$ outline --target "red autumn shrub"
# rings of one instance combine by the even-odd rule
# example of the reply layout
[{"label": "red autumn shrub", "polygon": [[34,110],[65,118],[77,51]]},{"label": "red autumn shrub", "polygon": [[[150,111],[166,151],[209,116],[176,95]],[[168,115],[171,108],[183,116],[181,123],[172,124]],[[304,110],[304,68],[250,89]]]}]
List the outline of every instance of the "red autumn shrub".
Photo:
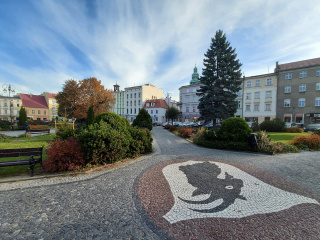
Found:
[{"label": "red autumn shrub", "polygon": [[170,125],[169,126],[169,131],[172,132],[177,129],[177,127]]},{"label": "red autumn shrub", "polygon": [[308,146],[311,149],[319,149],[320,147],[320,135],[311,135],[307,136],[303,136],[295,137],[292,141],[293,144],[297,146],[302,145]]},{"label": "red autumn shrub", "polygon": [[32,130],[38,129],[39,130],[48,129],[48,127],[43,125],[29,125],[29,129]]},{"label": "red autumn shrub", "polygon": [[49,172],[64,171],[69,171],[76,170],[81,168],[85,166],[84,155],[80,144],[75,138],[71,137],[63,141],[59,138],[52,142],[47,150],[47,159],[42,165],[44,170]]},{"label": "red autumn shrub", "polygon": [[183,138],[188,138],[192,133],[192,129],[190,128],[184,127],[180,127],[178,130],[180,136],[185,137]]}]

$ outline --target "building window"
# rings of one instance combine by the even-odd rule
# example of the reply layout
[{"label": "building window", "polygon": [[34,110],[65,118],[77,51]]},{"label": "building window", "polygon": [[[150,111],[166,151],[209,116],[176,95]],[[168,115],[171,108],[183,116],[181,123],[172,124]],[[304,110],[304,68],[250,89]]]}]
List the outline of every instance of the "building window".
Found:
[{"label": "building window", "polygon": [[316,76],[320,76],[320,70],[319,68],[316,72]]},{"label": "building window", "polygon": [[136,100],[134,100],[134,106],[136,106]]},{"label": "building window", "polygon": [[129,98],[129,94],[127,94],[127,100]]},{"label": "building window", "polygon": [[132,106],[132,101],[130,101],[130,106]]},{"label": "building window", "polygon": [[320,90],[320,83],[316,83],[316,90]]},{"label": "building window", "polygon": [[151,114],[153,114],[153,110],[151,110]]},{"label": "building window", "polygon": [[192,88],[194,89],[191,91],[196,92],[196,88]]},{"label": "building window", "polygon": [[271,92],[272,91],[266,91],[266,98],[271,98],[272,97]]},{"label": "building window", "polygon": [[186,89],[186,93],[189,93],[189,89]]},{"label": "building window", "polygon": [[134,98],[136,98],[136,93],[134,93]]},{"label": "building window", "polygon": [[189,96],[186,96],[186,103],[189,103]]},{"label": "building window", "polygon": [[32,114],[35,114],[35,110],[32,110]]},{"label": "building window", "polygon": [[158,114],[158,110],[156,110],[156,114]]},{"label": "building window", "polygon": [[46,114],[46,110],[44,110],[44,114]]},{"label": "building window", "polygon": [[267,86],[272,85],[272,79],[270,78],[269,77],[266,81],[266,85],[269,85]]},{"label": "building window", "polygon": [[292,73],[286,73],[285,75],[285,79],[288,80],[292,79]]},{"label": "building window", "polygon": [[135,107],[134,112],[136,115],[136,109]]},{"label": "building window", "polygon": [[292,86],[289,85],[285,86],[285,88],[284,92],[287,93],[291,93],[291,87]]},{"label": "building window", "polygon": [[316,97],[315,100],[315,106],[320,106],[320,97]]},{"label": "building window", "polygon": [[139,99],[138,104],[140,107],[140,103],[141,103]]},{"label": "building window", "polygon": [[19,107],[19,103],[18,102],[17,107]]},{"label": "building window", "polygon": [[305,98],[299,98],[298,105],[300,107],[305,107]]},{"label": "building window", "polygon": [[189,112],[189,107],[186,107],[186,112]]},{"label": "building window", "polygon": [[306,84],[300,84],[299,87],[299,92],[305,92],[306,90]]},{"label": "building window", "polygon": [[259,92],[255,92],[255,99],[259,99],[260,97],[260,93]]},{"label": "building window", "polygon": [[250,100],[251,98],[251,93],[247,93],[246,96],[246,100]]},{"label": "building window", "polygon": [[132,114],[132,109],[130,109],[130,113]]},{"label": "building window", "polygon": [[238,96],[242,96],[242,90],[239,90],[237,94]]},{"label": "building window", "polygon": [[255,80],[255,87],[260,87],[260,80]]},{"label": "building window", "polygon": [[196,102],[196,96],[193,96],[193,102]]},{"label": "building window", "polygon": [[250,105],[246,105],[246,111],[250,111]]},{"label": "building window", "polygon": [[194,106],[193,108],[193,112],[196,112],[196,108]]},{"label": "building window", "polygon": [[266,104],[266,109],[265,107],[266,111],[271,111],[271,104]]},{"label": "building window", "polygon": [[260,105],[256,104],[254,106],[254,111],[259,111],[259,106]]},{"label": "building window", "polygon": [[128,100],[127,102],[127,107],[128,105]]},{"label": "building window", "polygon": [[247,88],[251,88],[252,84],[251,86],[251,81],[247,81],[247,85],[246,83]]},{"label": "building window", "polygon": [[301,71],[300,74],[300,78],[306,78],[307,76],[307,71]]},{"label": "building window", "polygon": [[284,107],[290,107],[290,99],[284,99]]},{"label": "building window", "polygon": [[238,103],[238,109],[239,109],[243,108],[241,106],[241,101],[237,101]]}]

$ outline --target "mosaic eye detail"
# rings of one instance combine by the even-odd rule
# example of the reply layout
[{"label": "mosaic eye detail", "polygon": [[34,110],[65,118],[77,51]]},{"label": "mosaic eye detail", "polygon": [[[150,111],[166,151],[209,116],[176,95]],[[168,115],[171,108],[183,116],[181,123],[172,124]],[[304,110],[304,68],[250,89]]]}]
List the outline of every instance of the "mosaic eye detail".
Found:
[{"label": "mosaic eye detail", "polygon": [[225,189],[231,190],[232,188],[233,190],[233,186],[226,186]]}]

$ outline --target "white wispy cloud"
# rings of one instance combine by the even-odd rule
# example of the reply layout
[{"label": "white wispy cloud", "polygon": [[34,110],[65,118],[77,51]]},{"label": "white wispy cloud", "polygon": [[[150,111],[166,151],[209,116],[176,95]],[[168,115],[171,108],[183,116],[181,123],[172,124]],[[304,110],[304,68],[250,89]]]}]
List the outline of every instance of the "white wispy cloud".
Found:
[{"label": "white wispy cloud", "polygon": [[[172,93],[173,98],[178,99],[178,88],[190,81],[195,62],[201,75],[202,61],[216,30],[223,29],[232,46],[236,48],[246,76],[265,73],[273,70],[276,61],[284,62],[301,60],[320,56],[318,23],[320,8],[316,1],[270,1],[266,2],[250,0],[238,1],[172,1],[168,0],[158,1],[101,1],[91,2],[88,6],[85,1],[31,1],[30,9],[20,20],[15,33],[19,36],[12,42],[33,55],[23,61],[32,61],[31,67],[22,64],[0,47],[0,82],[13,81],[21,91],[37,93],[61,90],[63,82],[69,78],[80,79],[95,76],[109,89],[116,82],[123,88],[147,83],[151,83],[167,92]],[[39,61],[38,67],[34,61]]]}]

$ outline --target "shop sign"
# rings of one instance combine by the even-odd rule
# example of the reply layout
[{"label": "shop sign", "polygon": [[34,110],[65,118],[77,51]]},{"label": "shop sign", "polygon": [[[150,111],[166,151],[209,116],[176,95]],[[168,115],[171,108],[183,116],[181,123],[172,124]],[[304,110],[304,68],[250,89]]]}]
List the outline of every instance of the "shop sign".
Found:
[{"label": "shop sign", "polygon": [[296,114],[296,117],[302,117],[304,115],[302,114]]}]

